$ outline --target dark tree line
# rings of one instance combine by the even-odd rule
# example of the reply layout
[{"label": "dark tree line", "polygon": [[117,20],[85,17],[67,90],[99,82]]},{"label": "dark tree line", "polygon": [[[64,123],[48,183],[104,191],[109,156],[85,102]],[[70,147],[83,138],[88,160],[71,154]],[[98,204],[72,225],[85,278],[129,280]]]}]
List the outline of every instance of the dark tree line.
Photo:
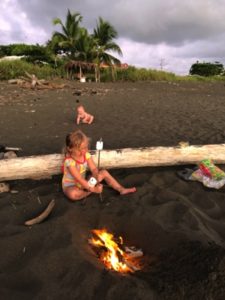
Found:
[{"label": "dark tree line", "polygon": [[197,61],[197,62],[192,65],[189,72],[190,75],[196,75],[209,77],[210,76],[220,75],[224,75],[224,65],[219,62],[210,63],[208,62],[203,62],[201,63]]}]

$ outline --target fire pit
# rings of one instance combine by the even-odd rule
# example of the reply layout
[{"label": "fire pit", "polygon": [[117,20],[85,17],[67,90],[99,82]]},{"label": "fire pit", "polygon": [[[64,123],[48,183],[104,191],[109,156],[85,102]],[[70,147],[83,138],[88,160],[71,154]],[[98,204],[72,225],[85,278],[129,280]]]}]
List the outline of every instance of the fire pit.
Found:
[{"label": "fire pit", "polygon": [[123,245],[123,241],[122,237],[115,238],[113,234],[109,233],[106,229],[93,229],[92,232],[92,237],[88,241],[101,261],[103,262],[107,269],[113,270],[122,273],[127,273],[131,272],[132,273],[141,269],[141,262],[140,258],[144,255],[143,254],[142,250],[135,247],[128,247]]}]

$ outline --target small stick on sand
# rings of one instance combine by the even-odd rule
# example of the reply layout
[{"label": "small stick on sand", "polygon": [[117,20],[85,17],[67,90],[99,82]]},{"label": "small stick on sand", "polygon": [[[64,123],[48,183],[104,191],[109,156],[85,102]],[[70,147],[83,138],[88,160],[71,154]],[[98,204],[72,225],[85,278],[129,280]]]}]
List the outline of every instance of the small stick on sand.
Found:
[{"label": "small stick on sand", "polygon": [[7,147],[6,145],[5,150],[6,151],[21,151],[22,149],[23,148],[13,147]]},{"label": "small stick on sand", "polygon": [[45,219],[46,219],[53,209],[55,205],[55,200],[53,199],[48,205],[46,209],[38,216],[25,222],[24,225],[28,226],[32,226],[32,225],[40,223]]}]

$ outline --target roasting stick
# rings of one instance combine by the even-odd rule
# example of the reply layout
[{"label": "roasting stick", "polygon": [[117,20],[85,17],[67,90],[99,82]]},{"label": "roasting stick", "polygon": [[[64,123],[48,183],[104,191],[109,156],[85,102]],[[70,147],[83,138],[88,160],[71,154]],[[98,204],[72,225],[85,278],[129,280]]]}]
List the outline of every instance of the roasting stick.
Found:
[{"label": "roasting stick", "polygon": [[[97,163],[98,170],[99,172],[100,164],[100,154],[102,149],[103,151],[103,142],[101,137],[99,141],[97,141],[96,145],[96,149],[98,152],[98,165]],[[100,198],[100,202],[104,202],[103,201],[102,193],[99,194]]]}]

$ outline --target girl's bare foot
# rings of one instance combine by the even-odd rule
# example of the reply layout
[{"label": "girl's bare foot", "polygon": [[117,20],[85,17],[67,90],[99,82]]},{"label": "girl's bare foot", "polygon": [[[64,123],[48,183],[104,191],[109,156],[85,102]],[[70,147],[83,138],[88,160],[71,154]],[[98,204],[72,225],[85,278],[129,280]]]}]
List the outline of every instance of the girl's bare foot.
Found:
[{"label": "girl's bare foot", "polygon": [[120,195],[126,195],[127,194],[136,192],[136,188],[134,187],[130,188],[122,188],[120,191]]}]

